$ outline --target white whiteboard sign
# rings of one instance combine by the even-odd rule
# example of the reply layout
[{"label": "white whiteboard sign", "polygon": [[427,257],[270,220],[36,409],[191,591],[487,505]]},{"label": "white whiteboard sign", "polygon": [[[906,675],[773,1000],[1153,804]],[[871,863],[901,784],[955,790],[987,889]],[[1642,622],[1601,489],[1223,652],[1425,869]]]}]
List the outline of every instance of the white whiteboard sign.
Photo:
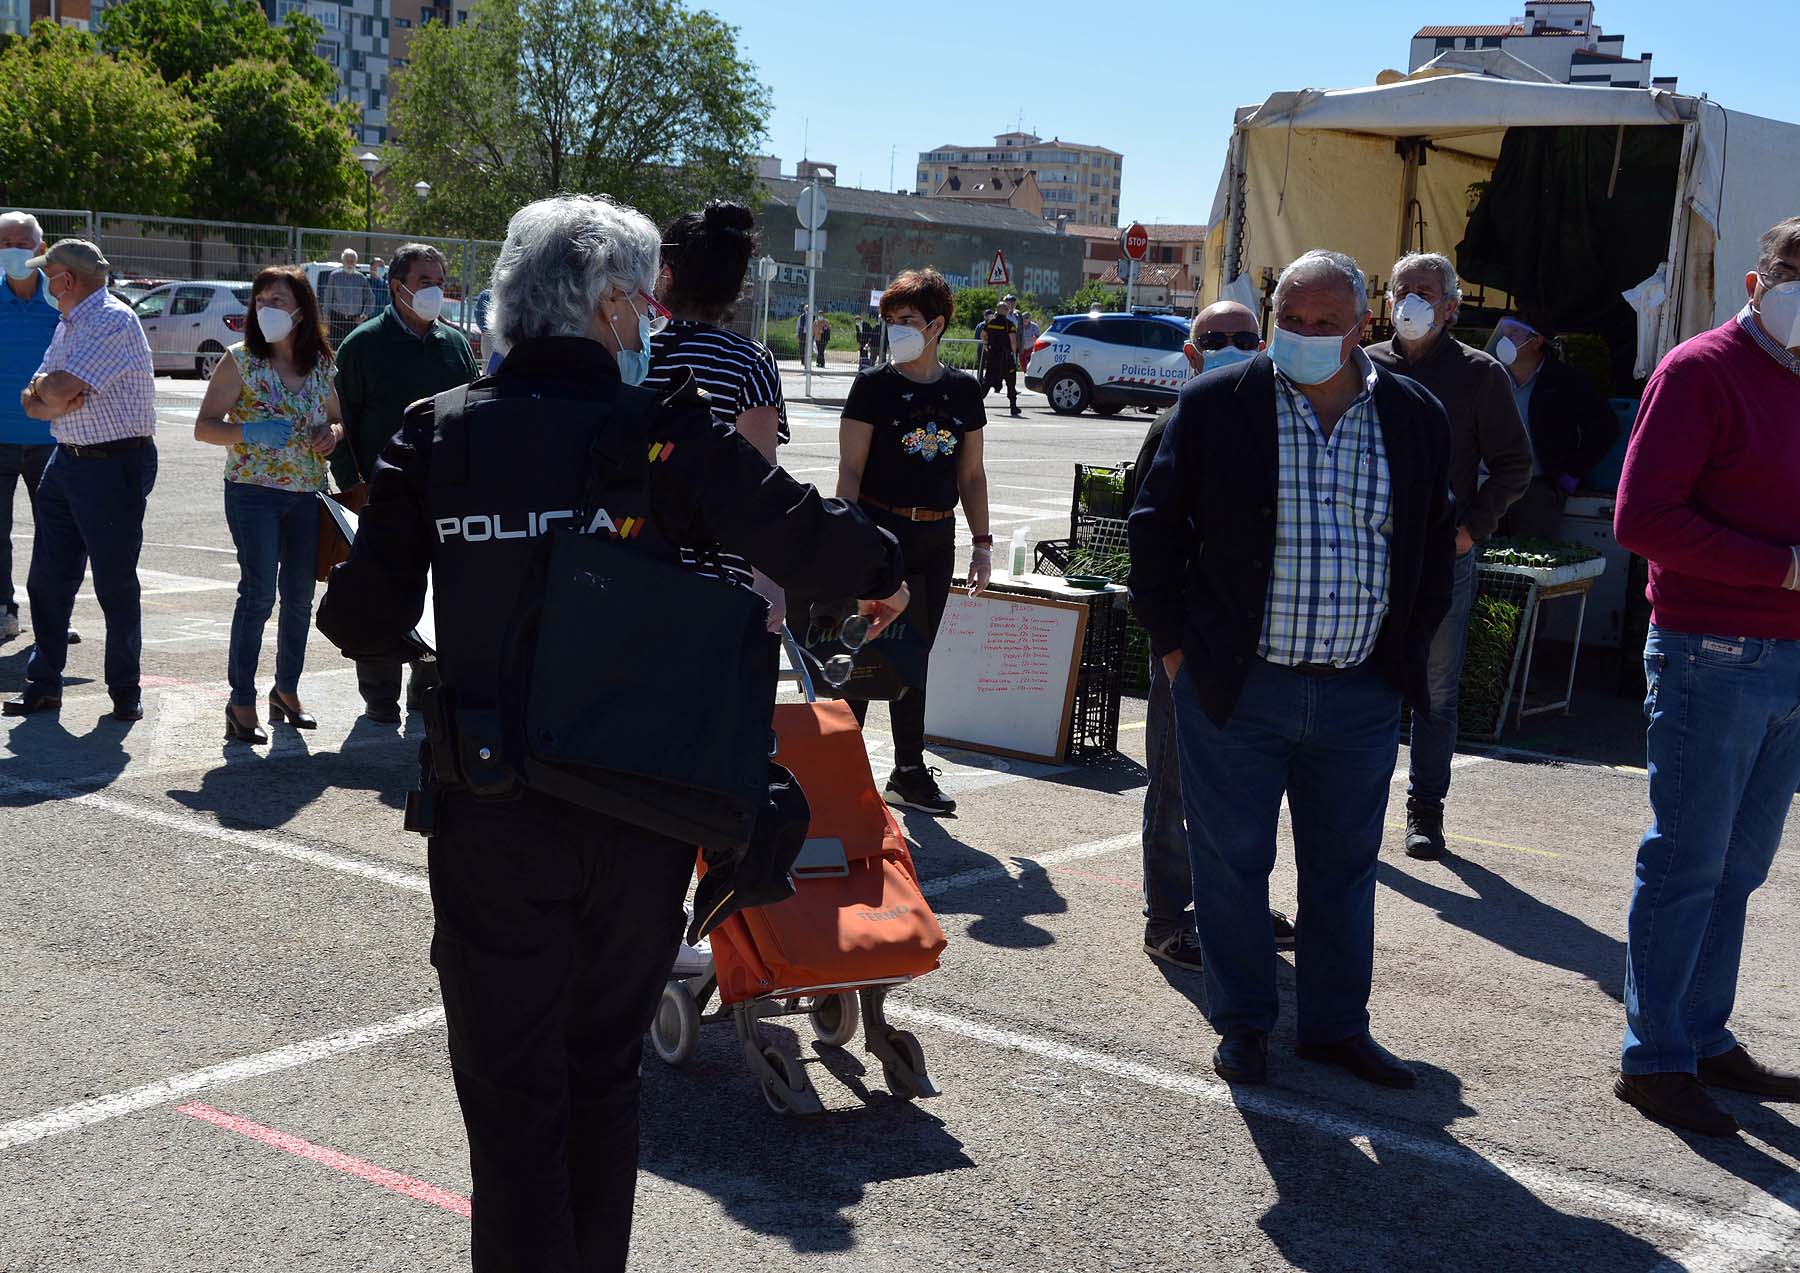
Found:
[{"label": "white whiteboard sign", "polygon": [[973,598],[958,589],[951,594],[930,656],[926,732],[933,741],[989,752],[1059,763],[1064,760],[1077,671],[1088,618],[1087,604],[992,593]]}]

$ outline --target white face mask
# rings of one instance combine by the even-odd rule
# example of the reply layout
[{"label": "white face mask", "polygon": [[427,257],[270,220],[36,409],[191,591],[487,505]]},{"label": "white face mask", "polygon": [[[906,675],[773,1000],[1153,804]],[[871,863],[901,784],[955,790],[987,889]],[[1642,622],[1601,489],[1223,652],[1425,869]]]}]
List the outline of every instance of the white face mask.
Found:
[{"label": "white face mask", "polygon": [[1436,325],[1435,307],[1428,301],[1418,295],[1409,295],[1401,300],[1394,310],[1395,330],[1401,338],[1408,341],[1418,341],[1429,335]]},{"label": "white face mask", "polygon": [[886,329],[888,346],[892,361],[899,363],[908,363],[922,356],[926,347],[926,337],[921,330],[902,324],[888,324]]},{"label": "white face mask", "polygon": [[33,252],[26,248],[0,248],[0,267],[10,279],[21,280],[31,275],[34,271],[26,267],[26,263],[33,257]]},{"label": "white face mask", "polygon": [[410,307],[418,318],[428,322],[435,321],[442,311],[444,300],[444,293],[442,288],[434,286],[413,291],[401,285],[395,285],[402,291],[408,294]]},{"label": "white face mask", "polygon": [[258,326],[265,340],[272,344],[279,342],[291,333],[294,327],[294,318],[290,312],[270,305],[258,305],[256,312]]},{"label": "white face mask", "polygon": [[1238,349],[1232,345],[1218,350],[1202,351],[1202,371],[1211,371],[1249,361],[1255,357],[1255,352]]},{"label": "white face mask", "polygon": [[1346,361],[1344,351],[1345,335],[1304,336],[1278,327],[1270,342],[1269,353],[1277,368],[1290,380],[1297,384],[1310,386],[1324,383],[1337,374]]},{"label": "white face mask", "polygon": [[1754,309],[1764,328],[1773,339],[1790,349],[1800,348],[1800,281],[1793,281],[1767,288]]},{"label": "white face mask", "polygon": [[1511,367],[1516,361],[1519,351],[1518,347],[1510,337],[1502,336],[1495,345],[1493,353],[1495,358],[1504,366]]}]

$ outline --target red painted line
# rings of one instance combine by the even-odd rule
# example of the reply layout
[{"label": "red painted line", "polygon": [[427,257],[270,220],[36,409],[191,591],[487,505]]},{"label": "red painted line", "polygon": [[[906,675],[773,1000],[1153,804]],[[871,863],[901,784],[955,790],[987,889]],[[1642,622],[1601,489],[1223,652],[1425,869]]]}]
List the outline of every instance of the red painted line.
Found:
[{"label": "red painted line", "polygon": [[307,1160],[355,1177],[396,1193],[436,1206],[466,1218],[472,1213],[469,1199],[425,1182],[217,1109],[207,1104],[195,1102],[178,1106],[177,1112],[209,1123]]}]

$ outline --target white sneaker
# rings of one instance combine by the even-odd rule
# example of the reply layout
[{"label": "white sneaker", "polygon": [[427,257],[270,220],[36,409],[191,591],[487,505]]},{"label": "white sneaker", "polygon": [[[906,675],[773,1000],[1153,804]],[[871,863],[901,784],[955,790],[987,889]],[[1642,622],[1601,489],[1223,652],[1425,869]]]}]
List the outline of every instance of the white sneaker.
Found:
[{"label": "white sneaker", "polygon": [[10,610],[0,611],[0,640],[10,639],[19,635],[21,631],[21,626],[18,613]]},{"label": "white sneaker", "polygon": [[[703,938],[697,944],[691,945],[684,941],[680,943],[677,955],[670,975],[670,979],[684,979],[704,975],[712,971],[712,959],[709,939]],[[693,916],[691,904],[683,907],[690,924]]]}]

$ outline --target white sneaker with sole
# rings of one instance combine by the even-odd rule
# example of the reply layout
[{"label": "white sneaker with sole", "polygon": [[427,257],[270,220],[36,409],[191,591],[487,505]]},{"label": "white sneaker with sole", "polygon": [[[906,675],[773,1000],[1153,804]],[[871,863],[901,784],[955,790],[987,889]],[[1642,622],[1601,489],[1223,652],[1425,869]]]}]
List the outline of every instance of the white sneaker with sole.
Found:
[{"label": "white sneaker with sole", "polygon": [[[669,975],[671,979],[684,979],[704,975],[710,972],[713,966],[709,939],[703,938],[696,944],[690,946],[685,940],[680,943],[673,967]],[[684,907],[688,921],[692,921],[693,913],[691,904]]]}]

